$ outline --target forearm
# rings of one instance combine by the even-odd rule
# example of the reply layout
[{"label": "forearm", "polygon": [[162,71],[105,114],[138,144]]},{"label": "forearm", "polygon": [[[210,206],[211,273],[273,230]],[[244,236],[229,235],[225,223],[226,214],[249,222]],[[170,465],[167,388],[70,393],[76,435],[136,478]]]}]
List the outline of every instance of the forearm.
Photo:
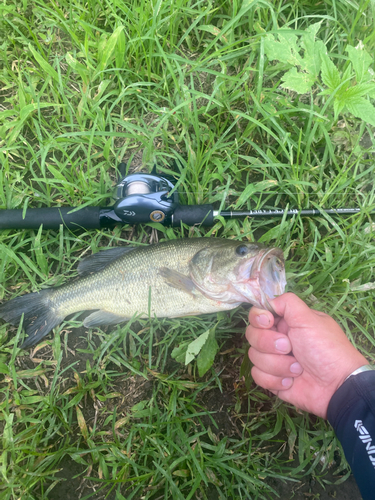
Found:
[{"label": "forearm", "polygon": [[334,429],[343,447],[346,458],[353,472],[364,500],[374,500],[375,476],[375,371],[368,371],[351,377],[337,390],[329,403],[327,417]]}]

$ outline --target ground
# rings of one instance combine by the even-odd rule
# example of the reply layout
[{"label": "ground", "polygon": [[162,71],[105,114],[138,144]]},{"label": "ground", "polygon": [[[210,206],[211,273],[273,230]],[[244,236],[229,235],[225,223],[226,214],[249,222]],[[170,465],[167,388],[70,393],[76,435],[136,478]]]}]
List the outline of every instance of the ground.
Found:
[{"label": "ground", "polygon": [[[269,499],[326,500],[360,500],[360,494],[353,475],[339,485],[345,471],[339,476],[336,471],[341,460],[337,453],[337,461],[318,478],[311,474],[301,477],[301,480],[286,481],[272,478],[267,478],[267,482],[278,494],[270,495]],[[235,396],[234,381],[238,380],[239,365],[234,364],[224,356],[219,356],[217,369],[221,371],[223,390],[215,389],[205,393],[200,393],[200,398],[197,402],[213,415],[218,428],[214,431],[218,437],[241,437],[239,420],[233,410],[238,400]],[[102,500],[117,500],[116,494],[108,489],[103,492],[97,492],[101,484],[87,476],[86,468],[65,456],[58,466],[60,470],[54,477],[63,479],[54,486],[51,498],[55,500],[74,500],[81,499]],[[130,377],[119,378],[112,390],[123,396],[113,399],[107,410],[111,411],[116,406],[117,414],[125,413],[137,403],[152,396],[152,381],[146,381],[140,377]],[[86,361],[92,362],[92,355],[76,351],[84,345],[82,337],[85,333],[85,328],[77,328],[69,334],[69,349],[64,353],[62,369],[67,368],[74,362],[77,372],[85,372]],[[99,427],[105,419],[97,419],[97,403],[90,398],[86,398],[82,400],[81,409],[87,425],[92,426],[94,421]],[[281,448],[285,450],[282,457],[283,461],[288,462],[288,451],[285,444],[288,438],[284,430],[277,435],[277,444],[273,441],[269,443],[269,449]],[[73,369],[68,369],[65,389],[76,384]],[[215,500],[218,494],[213,487],[206,490],[207,500]],[[243,397],[241,413],[246,411],[245,390],[244,385],[239,392]],[[32,363],[29,358],[23,358],[23,368],[31,367]],[[242,337],[238,334],[229,345],[242,343]],[[202,425],[210,425],[209,417],[202,416]],[[295,468],[300,464],[296,456],[290,465]],[[171,370],[177,366],[172,359],[167,367]],[[142,497],[135,497],[131,500],[141,500]],[[106,369],[116,368],[110,366]]]},{"label": "ground", "polygon": [[[324,488],[315,480],[311,477],[307,477],[302,481],[292,483],[273,480],[268,483],[277,491],[278,496],[270,497],[275,499],[279,498],[287,500],[330,500],[334,499],[339,500],[359,500],[361,497],[355,480],[352,475],[342,484],[337,485],[328,483],[337,481],[338,477],[334,477],[329,472],[324,478],[327,482]],[[56,476],[65,479],[53,488],[53,496],[54,500],[77,500],[89,495],[91,500],[116,500],[116,496],[114,493],[107,496],[101,493],[95,495],[95,489],[97,485],[88,481],[84,481],[80,475],[82,472],[82,467],[72,461],[66,460],[61,463],[61,470]],[[217,497],[216,491],[212,491],[208,496],[209,500],[215,500]]]}]

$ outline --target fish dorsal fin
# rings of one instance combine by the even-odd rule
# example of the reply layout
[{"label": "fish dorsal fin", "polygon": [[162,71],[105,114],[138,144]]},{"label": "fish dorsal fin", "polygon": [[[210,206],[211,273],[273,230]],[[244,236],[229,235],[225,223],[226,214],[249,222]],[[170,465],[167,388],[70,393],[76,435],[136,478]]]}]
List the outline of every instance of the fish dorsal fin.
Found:
[{"label": "fish dorsal fin", "polygon": [[103,269],[110,263],[126,253],[130,252],[134,250],[139,247],[133,246],[127,246],[125,247],[116,247],[101,251],[85,258],[79,263],[77,270],[80,275],[88,274],[90,273],[99,271]]},{"label": "fish dorsal fin", "polygon": [[194,295],[195,286],[191,279],[187,276],[179,272],[166,267],[162,267],[159,269],[159,273],[164,279],[167,284],[172,287],[183,291],[192,295]]},{"label": "fish dorsal fin", "polygon": [[104,325],[112,325],[120,323],[129,320],[129,317],[122,316],[103,310],[99,310],[93,313],[92,313],[84,319],[83,325],[88,328]]}]

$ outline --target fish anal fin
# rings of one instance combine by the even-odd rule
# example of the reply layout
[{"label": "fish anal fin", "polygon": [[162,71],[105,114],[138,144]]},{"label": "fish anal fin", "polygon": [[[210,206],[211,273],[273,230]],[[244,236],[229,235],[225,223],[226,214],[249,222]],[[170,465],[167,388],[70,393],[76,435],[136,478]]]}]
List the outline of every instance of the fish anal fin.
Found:
[{"label": "fish anal fin", "polygon": [[178,289],[191,295],[195,297],[194,293],[195,289],[195,285],[189,277],[169,268],[165,267],[161,267],[159,270],[159,274],[163,277],[167,284],[172,287]]},{"label": "fish anal fin", "polygon": [[112,325],[127,321],[130,318],[123,316],[119,315],[103,310],[98,310],[91,314],[85,318],[83,323],[84,327],[89,328],[105,325]]},{"label": "fish anal fin", "polygon": [[88,274],[90,273],[99,271],[105,268],[107,265],[123,255],[134,250],[139,247],[133,246],[125,246],[123,247],[116,247],[101,251],[98,252],[83,259],[79,264],[77,270],[80,275]]}]

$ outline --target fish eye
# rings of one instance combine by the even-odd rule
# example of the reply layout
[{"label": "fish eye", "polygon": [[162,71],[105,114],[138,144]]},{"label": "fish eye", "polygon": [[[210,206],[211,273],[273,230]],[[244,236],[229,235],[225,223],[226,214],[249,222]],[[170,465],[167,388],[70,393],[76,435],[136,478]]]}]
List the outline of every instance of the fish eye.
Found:
[{"label": "fish eye", "polygon": [[243,244],[238,246],[235,251],[238,256],[242,257],[248,254],[249,250],[247,246]]}]

